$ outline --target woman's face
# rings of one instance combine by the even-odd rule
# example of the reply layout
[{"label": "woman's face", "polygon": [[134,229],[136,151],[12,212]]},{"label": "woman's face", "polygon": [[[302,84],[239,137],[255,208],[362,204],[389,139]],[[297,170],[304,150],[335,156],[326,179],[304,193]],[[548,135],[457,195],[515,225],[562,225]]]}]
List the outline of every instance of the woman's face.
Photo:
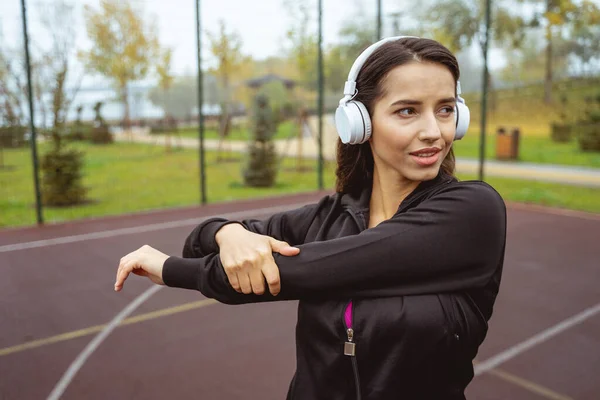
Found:
[{"label": "woman's face", "polygon": [[435,178],[444,159],[450,150],[455,134],[454,108],[455,104],[455,81],[450,71],[443,65],[432,63],[415,61],[395,68],[390,71],[382,83],[384,91],[383,96],[374,104],[372,116],[372,134],[370,141],[377,173],[381,176],[391,176],[395,179],[414,181],[423,181]]}]

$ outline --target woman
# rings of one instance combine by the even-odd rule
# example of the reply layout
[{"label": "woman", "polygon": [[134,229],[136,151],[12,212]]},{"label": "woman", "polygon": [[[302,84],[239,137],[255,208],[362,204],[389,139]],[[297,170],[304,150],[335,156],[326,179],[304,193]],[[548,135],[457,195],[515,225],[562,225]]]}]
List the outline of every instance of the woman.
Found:
[{"label": "woman", "polygon": [[455,57],[443,46],[432,40],[413,38],[391,38],[377,43],[360,56],[351,70],[335,120],[341,139],[338,145],[336,194],[323,198],[319,203],[273,216],[265,221],[248,220],[236,223],[216,218],[199,225],[186,240],[182,258],[170,257],[147,245],[121,259],[115,289],[120,290],[130,271],[150,278],[157,284],[199,290],[206,296],[230,304],[299,299],[297,330],[297,369],[288,391],[288,399],[465,399],[464,390],[473,377],[472,361],[484,338],[500,282],[505,249],[506,218],[503,200],[489,185],[478,181],[458,182],[454,176],[453,140],[466,132],[468,110],[457,95],[459,70]]}]

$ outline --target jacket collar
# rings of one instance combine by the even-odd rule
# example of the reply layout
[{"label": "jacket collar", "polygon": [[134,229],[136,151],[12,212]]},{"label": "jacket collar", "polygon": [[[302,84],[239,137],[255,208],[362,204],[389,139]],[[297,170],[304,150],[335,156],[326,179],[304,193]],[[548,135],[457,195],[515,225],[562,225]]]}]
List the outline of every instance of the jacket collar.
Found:
[{"label": "jacket collar", "polygon": [[[367,186],[359,193],[347,193],[341,194],[341,204],[344,206],[357,213],[368,212],[370,205],[370,201],[372,189],[372,184]],[[446,174],[440,169],[438,175],[434,178],[430,180],[420,182],[418,186],[404,199],[400,206],[401,209],[408,205],[421,194],[441,184],[456,181],[456,178]]]}]

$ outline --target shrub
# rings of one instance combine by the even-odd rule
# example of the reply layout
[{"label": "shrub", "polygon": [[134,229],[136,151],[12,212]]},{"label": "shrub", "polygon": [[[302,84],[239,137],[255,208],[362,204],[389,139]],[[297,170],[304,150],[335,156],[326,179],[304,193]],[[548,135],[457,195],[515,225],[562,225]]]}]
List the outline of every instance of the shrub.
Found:
[{"label": "shrub", "polygon": [[0,127],[0,146],[4,148],[16,148],[25,146],[27,144],[27,140],[25,139],[26,129],[24,126],[6,126],[4,127]]},{"label": "shrub", "polygon": [[572,137],[572,128],[571,124],[567,121],[567,112],[568,98],[563,94],[560,99],[561,105],[561,112],[559,113],[560,121],[559,123],[551,122],[551,139],[556,142],[560,142],[562,143],[570,141]]},{"label": "shrub", "polygon": [[43,175],[41,188],[42,190],[42,198],[44,205],[53,206],[68,206],[83,203],[86,198],[87,189],[82,186],[82,175],[83,153],[75,150],[67,150],[63,148],[58,144],[51,150],[42,157],[41,167]]},{"label": "shrub", "polygon": [[110,132],[108,125],[100,125],[92,128],[90,136],[90,141],[95,144],[109,144],[114,142],[114,138]]},{"label": "shrub", "polygon": [[586,98],[586,105],[585,118],[582,120],[574,127],[580,149],[583,151],[591,151],[600,152],[600,93],[594,98]]},{"label": "shrub", "polygon": [[276,131],[276,124],[275,124],[272,111],[268,103],[268,97],[258,94],[255,99],[255,109],[253,115],[252,138],[248,146],[248,158],[245,169],[243,173],[245,184],[254,187],[269,187],[274,185],[277,171],[277,156],[272,139]]}]

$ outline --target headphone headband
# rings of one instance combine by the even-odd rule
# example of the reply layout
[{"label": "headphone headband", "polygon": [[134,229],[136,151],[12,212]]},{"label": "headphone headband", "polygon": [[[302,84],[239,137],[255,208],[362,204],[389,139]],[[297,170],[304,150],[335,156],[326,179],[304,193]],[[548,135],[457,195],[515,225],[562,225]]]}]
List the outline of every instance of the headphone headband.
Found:
[{"label": "headphone headband", "polygon": [[385,38],[371,45],[364,50],[357,58],[354,62],[350,70],[347,81],[345,82],[344,89],[344,96],[352,96],[355,94],[356,84],[356,80],[361,69],[363,65],[370,55],[378,48],[382,45],[388,42],[405,38],[419,38],[414,36],[396,36]]}]

